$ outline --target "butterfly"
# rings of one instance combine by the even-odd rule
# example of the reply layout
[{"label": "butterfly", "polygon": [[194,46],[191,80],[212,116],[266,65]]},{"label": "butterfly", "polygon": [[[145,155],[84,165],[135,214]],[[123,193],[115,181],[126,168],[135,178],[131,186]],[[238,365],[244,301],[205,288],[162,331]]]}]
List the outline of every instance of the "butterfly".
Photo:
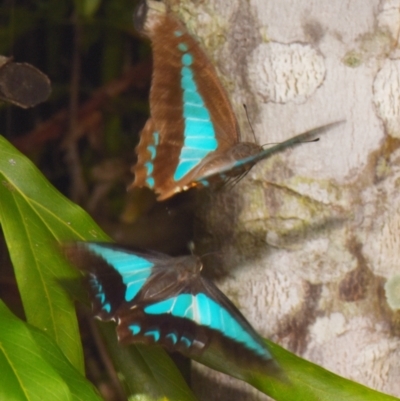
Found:
[{"label": "butterfly", "polygon": [[195,187],[206,187],[212,184],[225,182],[235,177],[239,177],[249,171],[257,162],[285,149],[312,140],[336,124],[330,124],[299,135],[267,150],[252,142],[240,142],[238,123],[228,98],[217,76],[216,71],[199,45],[180,22],[167,12],[163,4],[149,0],[140,4],[135,14],[135,27],[151,39],[153,58],[153,73],[150,94],[150,108],[151,116],[142,130],[139,143],[136,148],[137,162],[132,171],[135,177],[130,187],[147,187],[155,191],[159,200],[164,200],[179,192]]},{"label": "butterfly", "polygon": [[104,321],[115,320],[117,324],[117,333],[119,341],[123,344],[139,342],[150,344],[159,344],[172,352],[176,351],[211,367],[243,379],[246,374],[246,366],[250,368],[260,367],[272,372],[277,371],[277,365],[263,340],[232,302],[210,281],[201,275],[202,264],[199,258],[195,256],[172,257],[164,254],[135,252],[109,243],[79,242],[65,245],[64,249],[68,259],[85,273],[95,316]]}]

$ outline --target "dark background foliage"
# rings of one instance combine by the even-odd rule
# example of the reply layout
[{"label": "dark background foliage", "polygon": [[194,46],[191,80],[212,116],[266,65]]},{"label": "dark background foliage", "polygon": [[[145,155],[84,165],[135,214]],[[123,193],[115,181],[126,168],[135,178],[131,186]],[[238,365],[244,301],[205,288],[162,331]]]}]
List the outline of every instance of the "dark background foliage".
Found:
[{"label": "dark background foliage", "polygon": [[[0,103],[0,133],[35,163],[57,189],[88,211],[109,235],[120,243],[164,251],[173,254],[187,252],[187,244],[192,238],[191,207],[186,194],[164,204],[157,204],[153,195],[147,190],[127,193],[126,188],[133,179],[130,169],[135,160],[134,149],[138,140],[138,135],[148,116],[148,93],[151,75],[151,55],[149,44],[138,35],[133,26],[132,15],[137,2],[133,0],[47,0],[35,1],[4,1],[0,9],[0,55],[13,58],[14,62],[32,64],[51,79],[52,92],[48,100],[36,107],[24,109],[6,102]],[[5,244],[2,240],[0,247],[1,278],[0,283],[0,297],[22,318],[24,314]],[[92,342],[87,340],[90,330],[85,317],[81,319],[88,377],[104,388],[101,358]]]},{"label": "dark background foliage", "polygon": [[38,68],[50,78],[52,85],[52,96],[40,106],[25,110],[8,104],[2,104],[0,111],[0,132],[33,161],[57,188],[89,212],[106,231],[119,242],[176,253],[182,252],[191,238],[191,227],[187,224],[190,213],[184,196],[184,210],[181,209],[181,197],[160,205],[155,205],[153,195],[145,191],[133,191],[127,195],[126,187],[132,181],[131,166],[135,161],[134,148],[138,139],[138,134],[148,116],[148,92],[151,74],[151,56],[149,46],[136,32],[133,26],[132,16],[137,2],[133,0],[102,1],[98,0],[74,1],[44,0],[40,1],[6,1],[0,10],[2,22],[0,54],[13,57],[15,62],[27,62]]}]

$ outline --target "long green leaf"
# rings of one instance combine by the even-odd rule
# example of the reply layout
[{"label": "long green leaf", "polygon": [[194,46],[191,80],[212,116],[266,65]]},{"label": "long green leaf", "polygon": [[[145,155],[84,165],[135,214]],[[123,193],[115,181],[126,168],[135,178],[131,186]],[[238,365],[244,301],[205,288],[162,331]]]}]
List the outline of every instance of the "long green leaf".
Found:
[{"label": "long green leaf", "polygon": [[17,281],[25,312],[28,322],[48,333],[56,342],[73,365],[83,373],[83,358],[78,327],[73,302],[60,284],[60,280],[66,280],[78,277],[78,273],[71,269],[61,256],[56,244],[60,241],[79,239],[101,240],[107,238],[86,213],[55,190],[30,161],[12,147],[4,138],[0,137],[0,220],[14,267]]},{"label": "long green leaf", "polygon": [[56,344],[46,334],[15,317],[7,308],[0,300],[0,369],[1,375],[0,400],[53,401],[100,401],[101,399],[93,387],[67,360]]},{"label": "long green leaf", "polygon": [[254,377],[254,382],[250,383],[264,392],[268,387],[268,394],[280,401],[291,401],[295,399],[297,401],[334,401],[338,400],[345,401],[399,401],[399,398],[384,394],[352,381],[339,376],[317,365],[303,359],[287,351],[278,345],[266,340],[267,345],[285,373],[288,381],[284,382],[271,381],[269,377]]}]

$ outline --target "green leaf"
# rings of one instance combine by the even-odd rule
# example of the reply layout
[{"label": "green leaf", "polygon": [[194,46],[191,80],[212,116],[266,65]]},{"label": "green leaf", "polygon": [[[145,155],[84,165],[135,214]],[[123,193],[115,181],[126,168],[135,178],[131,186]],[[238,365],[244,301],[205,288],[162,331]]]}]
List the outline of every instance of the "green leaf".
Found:
[{"label": "green leaf", "polygon": [[339,376],[321,367],[303,359],[287,351],[278,345],[266,340],[267,345],[284,373],[284,378],[280,380],[279,378],[264,375],[257,372],[253,372],[253,376],[249,381],[250,384],[272,397],[278,401],[300,401],[304,400],[311,401],[394,401],[399,399],[368,388],[362,385]]},{"label": "green leaf", "polygon": [[[0,220],[14,267],[19,289],[28,321],[42,330],[54,340],[72,364],[82,372],[83,368],[81,344],[72,300],[65,291],[63,283],[79,278],[77,271],[71,268],[61,255],[57,243],[74,240],[103,241],[109,239],[85,212],[54,189],[31,162],[0,136]],[[116,343],[116,336],[113,332],[113,341],[118,353],[124,358],[121,363],[126,382],[129,382],[129,393],[137,395],[148,389],[156,390],[146,399],[157,399],[191,401],[195,399],[167,355],[162,349],[143,347],[127,352]],[[146,367],[146,374],[131,374],[124,366]],[[57,357],[54,350],[49,347],[49,356]],[[39,336],[34,339],[39,342]]]},{"label": "green leaf", "polygon": [[99,240],[107,238],[88,215],[54,189],[31,162],[13,148],[4,138],[0,137],[0,220],[14,267],[16,277],[25,312],[28,322],[46,332],[59,346],[72,364],[83,373],[83,357],[78,327],[73,302],[61,285],[61,280],[69,280],[78,277],[78,273],[72,269],[62,257],[57,246],[60,241],[84,239]]},{"label": "green leaf", "polygon": [[46,334],[16,318],[0,300],[0,365],[1,377],[0,400],[14,400],[63,401],[67,400],[76,401],[100,401],[101,399],[92,385],[70,364],[56,344]]}]

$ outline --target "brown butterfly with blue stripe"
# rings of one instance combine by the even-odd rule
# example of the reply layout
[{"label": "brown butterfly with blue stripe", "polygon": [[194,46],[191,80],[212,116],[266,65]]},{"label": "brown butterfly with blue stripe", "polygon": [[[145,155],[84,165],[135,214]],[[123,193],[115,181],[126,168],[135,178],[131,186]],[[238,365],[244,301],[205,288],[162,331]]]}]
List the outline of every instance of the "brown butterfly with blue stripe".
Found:
[{"label": "brown butterfly with blue stripe", "polygon": [[220,182],[225,182],[231,178],[240,176],[248,171],[259,161],[288,148],[314,139],[338,123],[327,125],[297,136],[266,150],[252,142],[240,142],[238,124],[229,100],[218,78],[214,68],[199,45],[180,22],[167,11],[162,3],[149,0],[140,4],[135,15],[135,26],[151,40],[153,57],[153,72],[150,96],[150,118],[141,132],[140,141],[136,149],[138,161],[133,168],[134,181],[131,187],[147,187],[155,191],[159,200],[164,200],[179,192],[195,187],[201,187]]}]

